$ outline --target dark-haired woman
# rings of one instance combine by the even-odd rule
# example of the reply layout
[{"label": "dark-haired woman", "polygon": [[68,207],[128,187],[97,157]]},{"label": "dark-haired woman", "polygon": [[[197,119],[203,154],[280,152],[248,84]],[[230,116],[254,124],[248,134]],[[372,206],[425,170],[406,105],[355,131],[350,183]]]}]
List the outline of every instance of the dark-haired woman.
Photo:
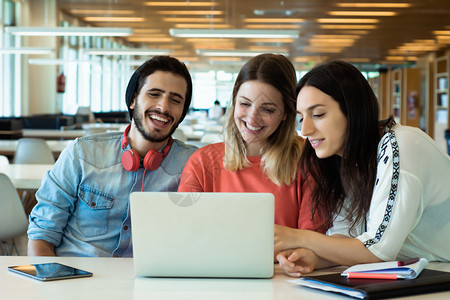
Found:
[{"label": "dark-haired woman", "polygon": [[450,158],[433,140],[419,129],[395,124],[394,120],[378,121],[378,102],[367,81],[355,66],[339,61],[334,61],[315,67],[302,78],[297,86],[297,111],[301,121],[301,135],[308,138],[301,158],[302,172],[310,174],[314,206],[326,208],[327,220],[334,223],[326,235],[311,231],[299,230],[291,234],[291,245],[297,248],[281,252],[277,258],[286,273],[295,276],[323,267],[335,265],[347,265],[421,257],[434,261],[450,261],[450,217]]}]

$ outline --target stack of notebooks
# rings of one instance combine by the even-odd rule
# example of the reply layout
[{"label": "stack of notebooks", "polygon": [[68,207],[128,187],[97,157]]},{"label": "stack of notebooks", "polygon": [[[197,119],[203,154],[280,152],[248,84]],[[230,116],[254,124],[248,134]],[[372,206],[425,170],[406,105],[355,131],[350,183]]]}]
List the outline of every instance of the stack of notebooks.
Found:
[{"label": "stack of notebooks", "polygon": [[428,262],[424,257],[413,261],[398,261],[356,265],[345,270],[344,272],[317,276],[304,276],[291,282],[312,288],[343,294],[360,299],[374,299],[387,298],[434,292],[445,290],[450,290],[450,273],[436,270],[425,269]]}]

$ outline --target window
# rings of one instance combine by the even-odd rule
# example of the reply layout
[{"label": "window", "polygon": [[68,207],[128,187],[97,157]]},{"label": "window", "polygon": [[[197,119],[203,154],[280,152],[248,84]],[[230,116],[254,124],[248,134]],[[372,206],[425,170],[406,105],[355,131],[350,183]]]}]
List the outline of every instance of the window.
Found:
[{"label": "window", "polygon": [[234,83],[237,73],[229,73],[222,71],[211,71],[207,72],[195,72],[191,74],[193,81],[193,97],[191,106],[195,109],[207,109],[211,107],[216,99],[220,102],[221,106],[225,107],[231,99]]},{"label": "window", "polygon": [[[0,117],[19,116],[21,108],[20,75],[20,55],[10,54],[0,54],[0,97],[2,100],[0,103]],[[0,17],[3,21],[3,26],[12,26],[16,25],[16,6],[18,5],[11,1],[7,0],[3,2],[4,7],[0,11],[3,11],[3,16]],[[11,47],[15,46],[16,40],[11,34],[4,33],[3,30],[0,34],[0,47]]]}]

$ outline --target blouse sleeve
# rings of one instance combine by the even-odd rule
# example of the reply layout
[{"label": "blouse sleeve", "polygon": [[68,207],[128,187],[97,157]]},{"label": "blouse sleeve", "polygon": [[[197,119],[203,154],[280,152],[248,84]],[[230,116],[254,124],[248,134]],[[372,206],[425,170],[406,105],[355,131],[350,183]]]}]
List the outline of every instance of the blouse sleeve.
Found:
[{"label": "blouse sleeve", "polygon": [[415,175],[403,170],[400,164],[400,153],[395,134],[392,130],[384,136],[379,144],[378,157],[377,177],[369,211],[367,218],[365,231],[357,237],[373,254],[383,260],[394,260],[408,236],[420,219],[419,215],[422,191],[422,185],[419,179]]}]

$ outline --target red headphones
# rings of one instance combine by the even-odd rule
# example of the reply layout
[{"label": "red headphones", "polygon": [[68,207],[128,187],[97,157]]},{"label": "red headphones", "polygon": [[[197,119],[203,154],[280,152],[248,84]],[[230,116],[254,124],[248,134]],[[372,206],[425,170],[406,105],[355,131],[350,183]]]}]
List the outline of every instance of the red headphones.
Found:
[{"label": "red headphones", "polygon": [[[152,171],[157,169],[161,164],[162,160],[166,157],[170,149],[172,142],[172,137],[170,137],[168,142],[164,148],[160,152],[153,149],[147,152],[143,160],[143,165],[146,171],[148,170]],[[137,171],[141,163],[139,155],[134,149],[130,149],[123,152],[121,159],[123,167],[127,170],[132,172]],[[128,134],[132,125],[130,125],[125,129],[121,145],[123,150],[127,147],[129,143],[128,138]]]}]

